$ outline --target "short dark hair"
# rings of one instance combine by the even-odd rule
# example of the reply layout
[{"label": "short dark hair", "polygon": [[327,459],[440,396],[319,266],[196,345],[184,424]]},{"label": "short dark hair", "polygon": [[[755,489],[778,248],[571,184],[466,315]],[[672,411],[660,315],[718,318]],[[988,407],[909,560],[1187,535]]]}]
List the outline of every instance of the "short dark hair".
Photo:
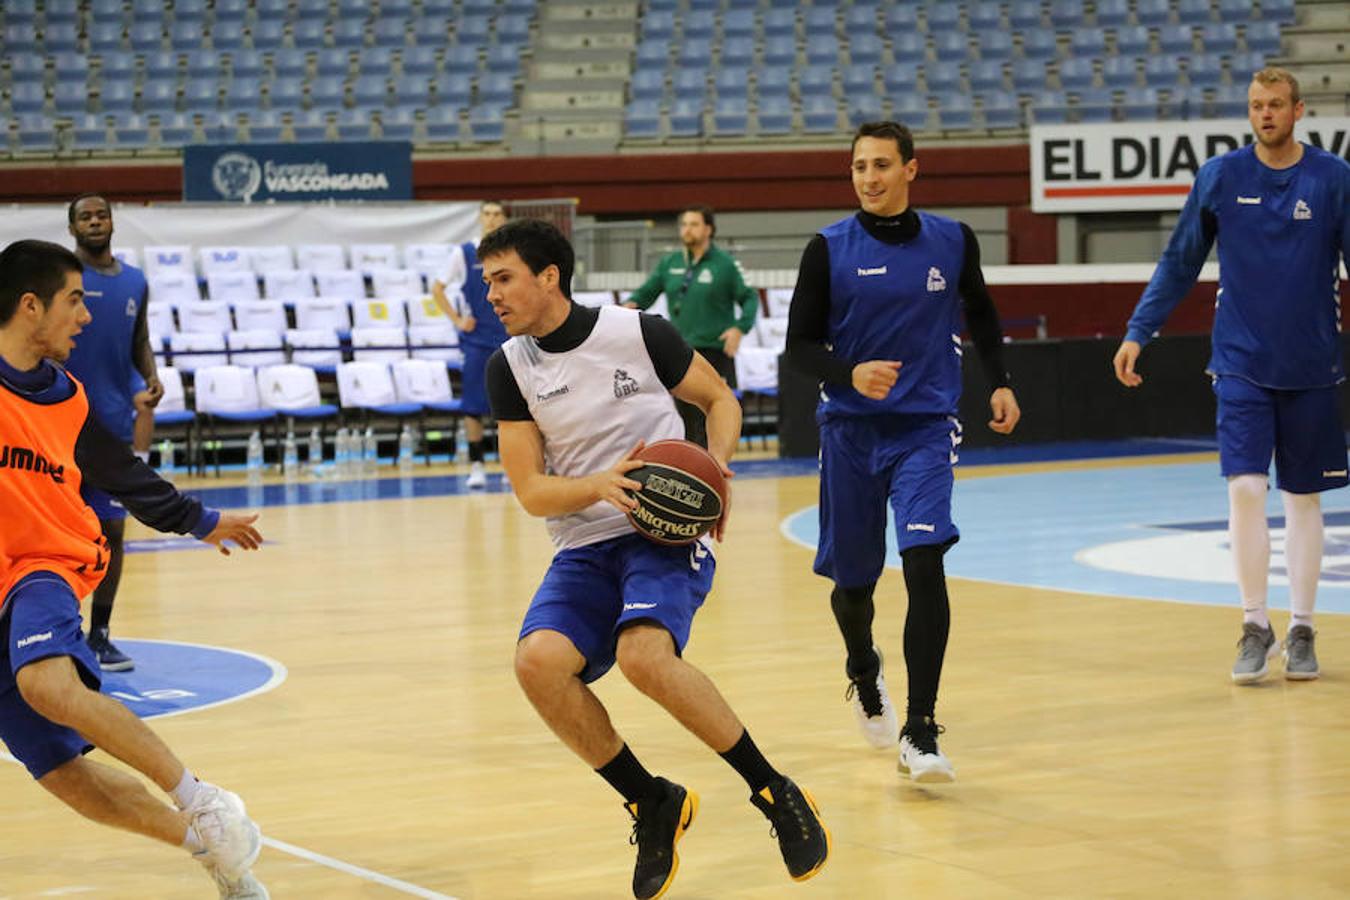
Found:
[{"label": "short dark hair", "polygon": [[78,195],[72,199],[68,207],[68,223],[74,224],[76,217],[78,204],[84,200],[95,198],[102,200],[111,214],[111,204],[103,194],[96,192],[86,192]]},{"label": "short dark hair", "polygon": [[514,250],[534,274],[538,274],[551,265],[558,267],[560,289],[565,296],[571,298],[571,284],[575,263],[575,256],[573,248],[561,231],[549,222],[528,218],[511,220],[484,238],[478,247],[477,254],[480,260]]},{"label": "short dark hair", "polygon": [[503,211],[503,215],[507,213],[506,205],[504,201],[495,199],[488,199],[482,201],[480,204],[480,211],[490,206],[497,206]]},{"label": "short dark hair", "polygon": [[859,126],[853,138],[851,152],[855,151],[857,142],[863,137],[873,137],[894,140],[897,144],[902,163],[907,163],[914,158],[914,143],[912,134],[909,128],[900,122],[888,120],[863,123]]},{"label": "short dark hair", "polygon": [[700,214],[705,222],[712,230],[712,234],[715,235],[716,229],[714,212],[711,207],[703,204],[688,205],[681,209],[677,218],[682,217],[685,213],[692,212]]},{"label": "short dark hair", "polygon": [[35,293],[45,306],[49,307],[56,294],[64,284],[67,272],[83,272],[83,265],[74,253],[61,245],[41,240],[21,240],[10,244],[0,254],[0,326],[7,325],[15,314],[19,300],[25,293]]}]

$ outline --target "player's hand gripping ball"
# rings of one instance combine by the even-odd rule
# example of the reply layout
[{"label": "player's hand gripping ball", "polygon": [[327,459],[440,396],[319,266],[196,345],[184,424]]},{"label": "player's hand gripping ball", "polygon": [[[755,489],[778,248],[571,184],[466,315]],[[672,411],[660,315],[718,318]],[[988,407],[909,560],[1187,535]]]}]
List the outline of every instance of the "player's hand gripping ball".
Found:
[{"label": "player's hand gripping ball", "polygon": [[722,515],[727,501],[727,485],[719,464],[704,448],[686,440],[663,440],[648,445],[636,456],[645,464],[625,474],[643,486],[632,494],[639,506],[626,514],[639,533],[657,543],[668,545],[684,545],[692,542],[712,529]]}]

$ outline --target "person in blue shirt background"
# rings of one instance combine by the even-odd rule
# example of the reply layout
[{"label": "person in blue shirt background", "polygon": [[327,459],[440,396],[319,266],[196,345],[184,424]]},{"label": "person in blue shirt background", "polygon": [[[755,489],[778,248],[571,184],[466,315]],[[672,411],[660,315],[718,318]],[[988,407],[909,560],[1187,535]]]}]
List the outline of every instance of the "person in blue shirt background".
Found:
[{"label": "person in blue shirt background", "polygon": [[[163,394],[149,340],[147,318],[148,287],[142,270],[116,260],[111,251],[113,220],[109,202],[97,193],[77,196],[68,208],[69,231],[76,241],[75,253],[85,267],[83,275],[86,303],[92,316],[65,367],[84,383],[94,414],[108,432],[130,446],[139,407],[149,413]],[[90,612],[89,643],[103,671],[126,671],[134,668],[134,661],[110,642],[110,620],[121,576],[126,512],[114,498],[91,485],[84,490],[85,501],[95,510],[108,543],[110,556],[106,576],[95,591]]]},{"label": "person in blue shirt background", "polygon": [[1255,73],[1248,91],[1249,117],[1256,142],[1206,162],[1200,169],[1168,245],[1129,322],[1125,338],[1114,357],[1115,376],[1124,386],[1137,387],[1143,380],[1135,369],[1142,349],[1193,285],[1216,239],[1220,272],[1208,372],[1217,398],[1221,473],[1228,481],[1230,539],[1245,620],[1231,679],[1238,684],[1254,683],[1268,675],[1268,660],[1280,650],[1266,607],[1271,543],[1265,509],[1272,456],[1285,511],[1285,540],[1292,618],[1283,644],[1286,679],[1311,681],[1320,675],[1314,647],[1313,610],[1322,561],[1324,529],[1319,494],[1349,483],[1345,434],[1338,407],[1337,387],[1344,379],[1340,334],[1339,264],[1350,252],[1350,165],[1336,155],[1294,140],[1294,126],[1304,112],[1296,78],[1281,68],[1267,68]]},{"label": "person in blue shirt background", "polygon": [[[953,473],[962,433],[957,411],[961,390],[962,318],[970,332],[990,386],[991,430],[1011,434],[1021,414],[1002,360],[1002,328],[981,271],[979,242],[967,224],[912,209],[908,190],[918,171],[911,132],[903,124],[888,121],[862,124],[853,139],[851,173],[861,210],[815,234],[804,250],[789,315],[787,350],[789,362],[823,382],[817,416],[820,429],[820,540],[813,571],[834,581],[830,604],[846,647],[847,694],[866,740],[878,749],[899,746],[899,770],[920,782],[952,781],[955,770],[936,742],[943,729],[933,719],[951,622],[943,556],[960,537],[951,515]],[[894,517],[908,600],[904,636],[909,699],[902,729],[885,688],[880,651],[873,645],[874,590],[885,565],[887,503]]]}]

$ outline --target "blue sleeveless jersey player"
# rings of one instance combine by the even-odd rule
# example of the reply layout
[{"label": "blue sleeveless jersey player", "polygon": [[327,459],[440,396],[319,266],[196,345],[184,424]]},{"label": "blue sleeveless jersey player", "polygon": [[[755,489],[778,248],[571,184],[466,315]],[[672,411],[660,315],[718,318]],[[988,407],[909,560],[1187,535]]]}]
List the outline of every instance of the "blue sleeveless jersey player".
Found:
[{"label": "blue sleeveless jersey player", "polygon": [[920,229],[914,240],[892,245],[871,237],[854,215],[821,231],[829,247],[830,299],[828,342],[835,355],[854,364],[872,360],[900,360],[897,382],[884,400],[867,399],[851,387],[826,383],[817,415],[821,437],[820,542],[814,570],[846,588],[876,582],[885,563],[885,507],[889,497],[898,533],[898,549],[955,542],[960,536],[951,518],[951,494],[960,427],[955,415],[961,391],[961,302],[957,286],[964,262],[965,239],[959,222],[920,212]]},{"label": "blue sleeveless jersey player", "polygon": [[1338,263],[1350,253],[1350,165],[1335,155],[1306,144],[1299,162],[1283,170],[1264,166],[1251,145],[1207,161],[1201,168],[1165,252],[1130,321],[1126,339],[1145,344],[1189,290],[1216,239],[1220,272],[1209,366],[1218,400],[1218,432],[1223,476],[1266,473],[1274,455],[1280,488],[1295,493],[1311,493],[1343,486],[1348,482],[1346,452],[1335,388],[1343,379]]},{"label": "blue sleeveless jersey player", "polygon": [[[75,341],[75,347],[65,365],[84,385],[96,418],[113,435],[129,445],[132,440],[135,414],[133,401],[134,393],[145,385],[133,362],[136,323],[148,298],[147,282],[141,269],[120,262],[117,274],[104,274],[87,265],[83,274],[85,301],[92,318]],[[94,488],[85,488],[82,494],[101,520],[125,519],[125,510],[107,494]]]},{"label": "blue sleeveless jersey player", "polygon": [[481,262],[477,258],[475,245],[470,241],[461,246],[465,262],[466,277],[462,289],[468,313],[476,320],[474,330],[459,335],[459,346],[464,355],[460,403],[465,414],[484,417],[490,412],[485,380],[486,363],[489,357],[509,337],[487,298],[488,289],[484,281]]}]

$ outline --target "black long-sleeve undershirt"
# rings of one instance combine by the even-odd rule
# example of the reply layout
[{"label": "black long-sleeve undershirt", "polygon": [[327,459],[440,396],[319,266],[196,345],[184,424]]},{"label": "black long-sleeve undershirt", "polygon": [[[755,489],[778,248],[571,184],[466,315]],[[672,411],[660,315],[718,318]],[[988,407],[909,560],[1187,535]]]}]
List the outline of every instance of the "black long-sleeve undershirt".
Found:
[{"label": "black long-sleeve undershirt", "polygon": [[[790,309],[787,342],[788,361],[799,369],[825,382],[847,386],[852,385],[852,371],[855,365],[866,360],[842,360],[827,345],[830,308],[830,265],[828,244],[823,236],[816,234],[803,252]],[[964,262],[958,283],[966,324],[974,343],[991,390],[1010,386],[1011,381],[1003,362],[1001,329],[997,312],[984,280],[980,263],[980,248],[974,232],[964,223],[960,223],[965,240]],[[881,218],[860,210],[858,220],[871,236],[886,243],[901,244],[918,236],[921,221],[914,210],[909,209],[895,217]]]}]

